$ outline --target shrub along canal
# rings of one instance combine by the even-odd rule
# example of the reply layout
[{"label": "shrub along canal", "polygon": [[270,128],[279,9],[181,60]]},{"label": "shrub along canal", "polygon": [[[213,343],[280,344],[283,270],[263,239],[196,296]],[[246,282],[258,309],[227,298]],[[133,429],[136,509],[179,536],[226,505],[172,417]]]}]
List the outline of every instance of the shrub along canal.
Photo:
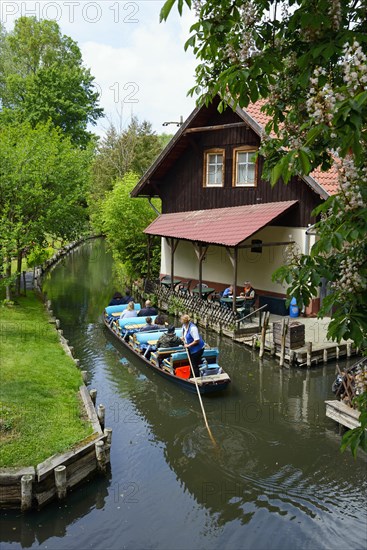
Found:
[{"label": "shrub along canal", "polygon": [[150,548],[169,549],[214,548],[285,549],[346,548],[357,549],[366,547],[366,458],[361,456],[354,462],[349,452],[342,456],[339,451],[340,438],[334,423],[326,418],[324,400],[332,398],[331,385],[335,375],[335,364],[308,370],[283,370],[269,357],[260,363],[257,355],[228,339],[211,332],[206,333],[206,341],[220,348],[220,361],[232,377],[232,385],[223,395],[204,399],[208,420],[219,448],[214,448],[205,429],[197,397],[186,393],[147,370],[107,333],[102,323],[102,312],[113,291],[112,261],[101,239],[86,244],[73,252],[49,275],[44,287],[52,301],[53,310],[84,369],[89,371],[90,386],[98,390],[97,402],[106,406],[106,424],[113,429],[113,443],[111,451],[111,474],[105,478],[97,478],[71,493],[63,503],[56,502],[39,512],[3,514],[1,520],[2,548],[39,547],[57,549],[135,549]]}]

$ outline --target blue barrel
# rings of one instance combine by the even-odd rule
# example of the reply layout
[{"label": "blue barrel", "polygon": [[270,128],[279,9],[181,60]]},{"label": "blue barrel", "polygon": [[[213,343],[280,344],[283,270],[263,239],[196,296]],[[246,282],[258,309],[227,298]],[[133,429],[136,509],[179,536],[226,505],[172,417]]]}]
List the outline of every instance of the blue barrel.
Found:
[{"label": "blue barrel", "polygon": [[297,305],[296,299],[294,298],[293,297],[290,303],[290,308],[289,313],[290,317],[295,318],[299,316],[299,308]]}]

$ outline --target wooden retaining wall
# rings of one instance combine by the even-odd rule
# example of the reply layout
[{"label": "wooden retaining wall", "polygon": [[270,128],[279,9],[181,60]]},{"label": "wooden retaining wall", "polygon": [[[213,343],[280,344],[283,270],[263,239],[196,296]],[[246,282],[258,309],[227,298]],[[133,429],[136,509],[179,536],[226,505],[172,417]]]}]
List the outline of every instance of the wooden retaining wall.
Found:
[{"label": "wooden retaining wall", "polygon": [[[103,474],[107,471],[110,460],[110,450],[112,438],[112,430],[108,428],[104,429],[105,415],[105,408],[101,404],[95,409],[97,391],[93,389],[88,392],[87,387],[83,384],[79,389],[80,396],[86,413],[93,428],[93,433],[65,453],[53,455],[35,467],[6,468],[0,469],[0,509],[20,509],[24,511],[34,508],[39,509],[51,501],[57,498],[61,500],[65,498],[69,490],[90,478],[97,473]],[[72,250],[84,242],[85,238],[69,244],[63,249],[59,251],[42,266],[37,268],[34,286],[44,300],[50,318],[49,322],[53,323],[59,335],[60,343],[64,350],[74,361],[76,366],[80,368],[80,361],[74,357],[74,350],[63,336],[63,332],[60,326],[60,321],[53,316],[52,304],[42,292],[42,276]],[[81,371],[84,382],[87,382],[87,371]]]},{"label": "wooden retaining wall", "polygon": [[15,468],[8,468],[0,469],[0,508],[7,509],[20,509],[24,511],[33,508],[39,509],[55,498],[64,499],[70,489],[78,485],[98,472],[104,473],[108,469],[112,432],[109,428],[103,431],[96,413],[93,402],[84,384],[79,391],[89,418],[94,430],[92,434],[80,442],[72,449],[64,453],[53,455],[35,467]]}]

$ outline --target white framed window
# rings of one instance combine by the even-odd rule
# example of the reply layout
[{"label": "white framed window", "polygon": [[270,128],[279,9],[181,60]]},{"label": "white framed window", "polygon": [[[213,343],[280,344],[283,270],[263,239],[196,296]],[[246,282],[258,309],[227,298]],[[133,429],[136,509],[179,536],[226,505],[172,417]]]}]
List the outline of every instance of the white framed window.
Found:
[{"label": "white framed window", "polygon": [[238,187],[254,187],[257,183],[257,165],[256,158],[257,150],[247,147],[243,148],[235,149],[233,159],[234,164],[233,171],[233,186]]},{"label": "white framed window", "polygon": [[222,187],[224,184],[224,179],[225,153],[223,149],[214,149],[205,152],[204,157],[204,180],[203,185],[206,187]]}]

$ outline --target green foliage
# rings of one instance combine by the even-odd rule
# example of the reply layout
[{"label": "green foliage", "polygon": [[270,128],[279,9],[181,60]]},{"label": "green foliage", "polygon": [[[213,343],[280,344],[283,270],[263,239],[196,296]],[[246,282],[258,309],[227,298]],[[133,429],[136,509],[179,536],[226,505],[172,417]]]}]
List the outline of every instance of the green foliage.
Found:
[{"label": "green foliage", "polygon": [[127,172],[133,172],[140,176],[145,172],[162,150],[170,137],[165,134],[159,136],[152,131],[151,124],[146,121],[140,122],[134,116],[127,129],[119,133],[112,124],[107,131],[106,135],[98,146],[93,168],[92,184],[88,200],[92,224],[97,231],[101,231],[100,214],[101,204],[106,194],[113,189],[114,184],[117,179],[122,179]]},{"label": "green foliage", "polygon": [[169,296],[168,307],[168,312],[171,314],[175,314],[179,312],[183,312],[184,310],[184,303],[182,299],[176,296],[172,295]]},{"label": "green foliage", "polygon": [[[143,231],[156,217],[156,213],[152,209],[146,199],[132,199],[129,194],[138,181],[138,176],[129,171],[122,180],[117,180],[112,191],[108,192],[101,206],[101,224],[109,246],[115,259],[123,263],[127,275],[132,279],[147,275],[147,238]],[[158,239],[151,249],[152,275],[156,276],[159,271],[160,255],[160,240]]]},{"label": "green foliage", "polygon": [[365,392],[355,398],[355,403],[360,411],[360,415],[359,419],[361,426],[352,430],[348,430],[344,435],[342,441],[341,448],[341,452],[344,452],[349,446],[355,459],[357,455],[358,448],[362,448],[367,454],[367,393]]},{"label": "green foliage", "polygon": [[52,251],[39,246],[37,246],[34,248],[28,253],[27,258],[27,266],[33,268],[42,264],[51,257],[52,253]]},{"label": "green foliage", "polygon": [[[8,125],[0,130],[0,164],[2,168],[0,175],[0,265],[8,261],[14,256],[25,253],[30,254],[35,248],[40,254],[39,249],[46,246],[48,237],[60,238],[65,240],[72,239],[79,235],[85,226],[86,222],[85,194],[89,179],[89,169],[92,152],[90,148],[83,150],[74,148],[70,138],[62,136],[61,130],[55,128],[50,124],[40,124],[33,128],[29,123]],[[8,283],[8,278],[2,283]]]},{"label": "green foliage", "polygon": [[85,147],[93,136],[87,129],[87,124],[94,124],[102,115],[102,109],[98,107],[98,94],[93,85],[93,78],[88,70],[83,64],[81,53],[76,43],[70,38],[61,34],[58,24],[54,21],[42,20],[38,21],[33,17],[20,17],[15,23],[14,30],[8,33],[2,30],[0,38],[0,101],[2,108],[0,115],[0,125],[9,123],[29,121],[33,127],[41,122],[46,123],[50,120],[55,127],[62,129],[63,133],[69,136],[74,144]]}]

